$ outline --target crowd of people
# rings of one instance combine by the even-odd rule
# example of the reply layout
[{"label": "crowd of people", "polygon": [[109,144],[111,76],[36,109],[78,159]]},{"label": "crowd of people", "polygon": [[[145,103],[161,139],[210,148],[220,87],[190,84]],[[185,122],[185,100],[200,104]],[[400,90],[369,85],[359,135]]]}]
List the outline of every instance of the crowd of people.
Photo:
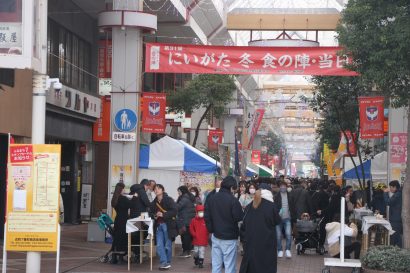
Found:
[{"label": "crowd of people", "polygon": [[[177,236],[181,236],[182,252],[179,257],[187,258],[193,256],[195,266],[203,268],[206,246],[211,246],[212,273],[222,272],[222,268],[228,273],[236,272],[236,264],[238,252],[243,256],[239,272],[276,272],[277,258],[292,258],[291,250],[294,236],[297,235],[296,222],[315,218],[321,220],[318,229],[318,241],[320,247],[326,246],[330,256],[338,257],[341,224],[345,225],[345,257],[359,258],[361,246],[359,242],[351,239],[358,235],[357,225],[351,221],[354,209],[366,206],[381,214],[387,214],[395,233],[391,238],[391,244],[401,246],[402,227],[401,216],[401,197],[400,182],[391,180],[388,187],[382,184],[376,186],[372,191],[354,191],[351,186],[341,187],[331,180],[286,178],[282,176],[276,179],[260,178],[239,182],[232,176],[215,179],[215,187],[212,191],[203,193],[196,187],[181,186],[177,189],[178,197],[176,201],[167,195],[164,186],[152,180],[143,179],[141,183],[132,186],[129,193],[124,193],[125,184],[117,183],[111,203],[116,212],[114,224],[113,248],[117,254],[113,255],[112,263],[121,261],[127,246],[127,238],[125,228],[127,219],[137,217],[143,212],[148,212],[155,221],[155,234],[156,248],[160,263],[159,270],[166,270],[171,267],[172,251],[172,243]],[[346,219],[340,223],[341,197],[345,198]],[[139,232],[133,234],[132,241],[139,242]],[[133,247],[134,254],[139,255],[139,247]],[[238,249],[238,239],[241,247]]]}]

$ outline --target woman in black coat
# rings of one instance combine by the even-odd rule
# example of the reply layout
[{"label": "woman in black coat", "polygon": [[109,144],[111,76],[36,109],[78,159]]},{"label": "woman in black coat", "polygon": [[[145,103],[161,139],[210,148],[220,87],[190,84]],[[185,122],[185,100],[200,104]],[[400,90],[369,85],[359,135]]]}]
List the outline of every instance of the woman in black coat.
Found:
[{"label": "woman in black coat", "polygon": [[253,202],[246,207],[241,234],[244,234],[244,253],[240,268],[240,273],[277,273],[277,250],[276,227],[280,222],[280,218],[276,206],[273,202],[273,196],[267,184],[261,184],[259,189],[256,193]]},{"label": "woman in black coat", "polygon": [[179,196],[177,200],[178,217],[181,226],[178,228],[183,228],[184,230],[181,236],[182,245],[183,251],[179,257],[190,257],[190,252],[192,248],[192,238],[189,230],[189,226],[191,221],[196,215],[195,208],[195,198],[188,190],[187,186],[180,186],[178,189]]},{"label": "woman in black coat", "polygon": [[111,263],[117,263],[119,258],[121,262],[126,252],[127,248],[128,237],[126,233],[126,223],[128,219],[128,215],[131,204],[130,199],[123,195],[123,191],[125,187],[124,183],[117,183],[114,192],[111,202],[111,206],[115,209],[116,215],[114,222],[114,228],[113,237],[112,250],[114,253],[112,257]]}]

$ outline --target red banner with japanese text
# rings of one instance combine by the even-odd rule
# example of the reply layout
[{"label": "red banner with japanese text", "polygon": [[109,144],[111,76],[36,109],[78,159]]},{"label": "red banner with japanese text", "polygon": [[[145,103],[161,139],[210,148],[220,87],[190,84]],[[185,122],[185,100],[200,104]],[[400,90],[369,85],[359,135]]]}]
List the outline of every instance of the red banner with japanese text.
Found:
[{"label": "red banner with japanese text", "polygon": [[345,155],[349,155],[349,151],[352,156],[356,156],[357,154],[357,148],[355,142],[356,137],[356,133],[353,133],[353,134],[349,131],[344,132],[346,133],[347,139],[346,138],[342,131],[341,134],[341,140],[339,146],[339,150],[342,144],[343,147],[342,152]]},{"label": "red banner with japanese text", "polygon": [[261,164],[261,150],[252,150],[251,158],[251,162],[254,164]]},{"label": "red banner with japanese text", "polygon": [[101,109],[100,116],[93,125],[93,141],[109,142],[110,140],[110,113],[111,103],[110,98],[105,97],[101,97]]},{"label": "red banner with japanese text", "polygon": [[344,68],[344,65],[349,64],[350,58],[346,56],[338,56],[338,52],[343,48],[337,47],[261,47],[239,46],[215,46],[172,44],[146,43],[146,49],[145,68],[146,72],[161,73],[234,74],[270,74],[293,75],[321,75],[344,76],[353,76],[357,74]]},{"label": "red banner with japanese text", "polygon": [[263,118],[265,110],[263,109],[256,109],[254,113],[252,122],[251,123],[252,125],[251,132],[248,144],[248,145],[249,150],[252,146],[255,136],[256,136]]},{"label": "red banner with japanese text", "polygon": [[145,92],[141,94],[143,95],[142,111],[142,131],[152,133],[164,133],[166,125],[165,113],[166,103],[166,93],[153,93]]},{"label": "red banner with japanese text", "polygon": [[408,138],[407,133],[391,133],[390,148],[390,163],[399,163],[401,164],[406,163],[407,159],[407,142]]},{"label": "red banner with japanese text", "polygon": [[363,139],[367,139],[384,138],[384,125],[383,127],[384,119],[384,97],[379,96],[377,97],[359,97],[360,124],[360,137]]},{"label": "red banner with japanese text", "polygon": [[215,130],[209,130],[208,141],[208,150],[211,151],[218,151],[218,144],[221,144],[223,139],[223,134],[224,134],[223,130],[217,129],[213,129]]}]

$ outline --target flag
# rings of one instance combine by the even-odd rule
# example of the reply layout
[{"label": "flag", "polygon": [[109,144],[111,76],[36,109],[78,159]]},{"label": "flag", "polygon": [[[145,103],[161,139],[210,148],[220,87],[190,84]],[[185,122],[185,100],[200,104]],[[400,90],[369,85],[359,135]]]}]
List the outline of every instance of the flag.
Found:
[{"label": "flag", "polygon": [[377,97],[359,97],[359,102],[360,124],[360,135],[361,139],[369,139],[384,138],[384,97],[379,96]]},{"label": "flag", "polygon": [[215,130],[209,130],[208,139],[208,150],[211,151],[218,151],[218,144],[221,144],[223,139],[223,130],[217,129],[213,129]]},{"label": "flag", "polygon": [[261,164],[261,150],[252,150],[251,158],[251,162],[254,164]]},{"label": "flag", "polygon": [[165,133],[166,121],[165,117],[166,99],[166,93],[157,93],[143,92],[142,116],[143,114],[142,123],[142,131],[150,133]]}]

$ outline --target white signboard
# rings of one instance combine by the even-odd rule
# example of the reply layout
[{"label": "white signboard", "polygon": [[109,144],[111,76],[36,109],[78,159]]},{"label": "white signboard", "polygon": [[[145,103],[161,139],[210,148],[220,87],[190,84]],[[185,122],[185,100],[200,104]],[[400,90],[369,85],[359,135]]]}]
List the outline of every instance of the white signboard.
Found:
[{"label": "white signboard", "polygon": [[99,78],[99,95],[103,96],[107,96],[111,95],[112,87],[112,82],[111,78]]},{"label": "white signboard", "polygon": [[22,46],[22,36],[21,31],[22,27],[22,23],[12,23],[6,22],[8,23],[1,23],[0,26],[0,49],[7,49],[6,53],[11,54],[21,54]]},{"label": "white signboard", "polygon": [[101,106],[101,102],[100,98],[85,93],[75,89],[69,88],[63,85],[61,89],[57,90],[52,88],[47,92],[46,102],[50,104],[88,116],[96,118],[100,118]]},{"label": "white signboard", "polygon": [[92,185],[88,184],[84,184],[82,185],[81,196],[81,202],[80,215],[83,216],[89,216],[91,215],[90,210],[91,212],[91,199],[92,189]]},{"label": "white signboard", "polygon": [[136,141],[136,133],[120,132],[113,132],[112,135],[112,140],[115,141],[133,142]]}]

